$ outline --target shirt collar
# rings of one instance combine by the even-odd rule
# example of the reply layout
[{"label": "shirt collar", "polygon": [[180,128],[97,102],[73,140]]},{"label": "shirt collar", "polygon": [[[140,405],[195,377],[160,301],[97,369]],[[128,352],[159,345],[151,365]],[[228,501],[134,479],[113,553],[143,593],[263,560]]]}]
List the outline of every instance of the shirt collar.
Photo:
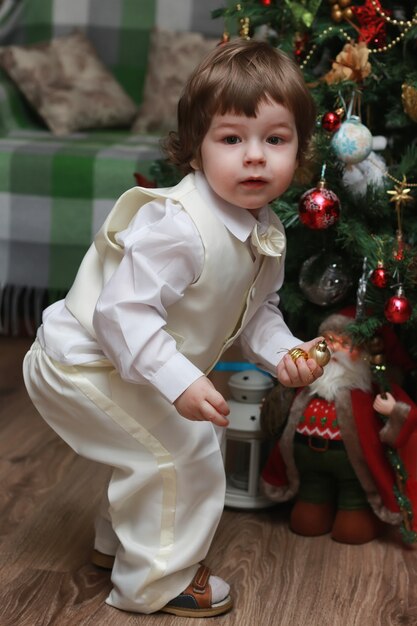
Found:
[{"label": "shirt collar", "polygon": [[261,208],[258,220],[248,211],[229,203],[216,194],[209,185],[203,173],[199,171],[195,171],[195,185],[203,200],[229,231],[238,239],[243,242],[247,240],[256,224],[259,224],[262,231],[267,229],[269,222],[269,209],[267,205]]}]

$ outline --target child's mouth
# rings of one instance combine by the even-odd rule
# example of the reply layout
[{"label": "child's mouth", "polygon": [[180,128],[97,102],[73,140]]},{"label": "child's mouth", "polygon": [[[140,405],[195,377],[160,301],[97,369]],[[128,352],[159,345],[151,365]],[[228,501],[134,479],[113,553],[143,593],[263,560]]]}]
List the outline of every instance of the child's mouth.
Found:
[{"label": "child's mouth", "polygon": [[244,188],[251,189],[259,189],[266,185],[266,181],[263,179],[254,178],[251,178],[244,180],[240,183]]}]

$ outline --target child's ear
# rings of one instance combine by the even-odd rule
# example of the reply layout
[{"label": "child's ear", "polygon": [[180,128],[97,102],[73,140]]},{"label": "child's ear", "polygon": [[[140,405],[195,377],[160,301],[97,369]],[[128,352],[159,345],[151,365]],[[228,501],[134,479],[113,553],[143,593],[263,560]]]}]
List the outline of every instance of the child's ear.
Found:
[{"label": "child's ear", "polygon": [[199,160],[195,157],[190,161],[190,163],[191,167],[196,171],[200,170]]}]

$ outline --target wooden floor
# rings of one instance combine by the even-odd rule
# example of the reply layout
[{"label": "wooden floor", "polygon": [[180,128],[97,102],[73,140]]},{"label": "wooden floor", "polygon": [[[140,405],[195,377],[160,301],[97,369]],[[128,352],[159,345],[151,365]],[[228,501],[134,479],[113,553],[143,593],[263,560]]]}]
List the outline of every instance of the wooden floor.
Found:
[{"label": "wooden floor", "polygon": [[403,547],[394,533],[390,532],[382,539],[363,546],[347,546],[333,543],[328,536],[312,539],[295,536],[287,529],[288,507],[281,506],[256,512],[225,511],[207,562],[218,573],[231,583],[235,600],[235,609],[226,616],[208,619],[183,619],[161,614],[146,616],[118,611],[104,603],[110,588],[109,575],[88,563],[93,539],[93,518],[108,470],[78,457],[44,424],[26,396],[21,377],[21,360],[29,344],[28,339],[0,338],[0,626],[118,626],[165,625],[198,626],[204,623],[237,626],[372,626],[417,625],[417,551]]}]

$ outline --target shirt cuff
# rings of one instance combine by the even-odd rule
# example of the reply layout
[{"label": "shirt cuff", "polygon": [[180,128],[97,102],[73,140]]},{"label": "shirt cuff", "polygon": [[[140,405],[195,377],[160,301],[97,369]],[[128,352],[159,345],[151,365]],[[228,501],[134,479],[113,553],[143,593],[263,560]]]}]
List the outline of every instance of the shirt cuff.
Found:
[{"label": "shirt cuff", "polygon": [[169,402],[173,403],[191,384],[205,374],[195,366],[183,355],[177,352],[157,371],[149,381]]},{"label": "shirt cuff", "polygon": [[284,339],[280,336],[279,346],[271,344],[266,348],[262,352],[262,356],[268,366],[268,369],[275,377],[276,373],[276,368],[279,363],[288,351],[304,342],[294,336],[290,335]]}]

